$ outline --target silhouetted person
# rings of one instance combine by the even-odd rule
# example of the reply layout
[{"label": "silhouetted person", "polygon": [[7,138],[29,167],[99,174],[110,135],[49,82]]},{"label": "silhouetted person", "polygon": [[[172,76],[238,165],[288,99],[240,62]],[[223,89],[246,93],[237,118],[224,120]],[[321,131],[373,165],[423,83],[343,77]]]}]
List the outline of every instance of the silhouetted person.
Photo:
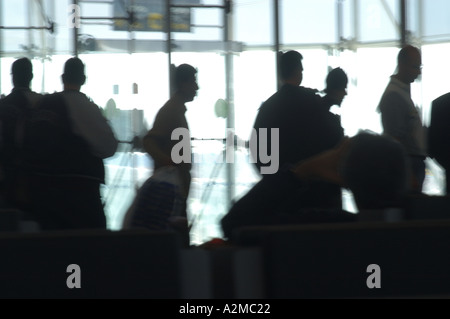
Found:
[{"label": "silhouetted person", "polygon": [[3,167],[3,182],[1,182],[1,189],[0,198],[3,197],[4,202],[4,206],[22,209],[26,209],[29,204],[27,196],[24,189],[22,171],[22,160],[21,156],[25,126],[25,122],[32,108],[34,108],[43,96],[33,91],[30,88],[33,77],[33,71],[32,62],[26,57],[17,59],[13,62],[11,70],[13,88],[11,93],[0,100],[0,167]]},{"label": "silhouetted person", "polygon": [[330,111],[332,106],[336,106],[340,107],[344,99],[347,94],[348,76],[342,68],[338,67],[331,70],[328,74],[326,80],[326,87],[324,91],[325,95],[322,99],[323,106],[326,111]]},{"label": "silhouetted person", "polygon": [[[191,143],[188,123],[185,116],[187,109],[185,104],[194,100],[199,88],[196,79],[197,70],[192,66],[188,64],[182,64],[175,68],[173,77],[174,91],[170,98],[158,112],[156,116],[152,127],[144,138],[144,148],[154,161],[154,171],[166,166],[175,166],[181,181],[183,201],[183,217],[187,218],[187,201],[190,189],[192,160],[191,153]],[[172,154],[175,146],[181,143],[185,146],[181,150],[177,150]],[[173,140],[172,133],[177,133]],[[174,158],[174,154],[177,157],[183,158]]]},{"label": "silhouetted person", "polygon": [[[255,133],[251,140],[253,145],[257,144],[258,148],[251,149],[253,158],[256,159],[256,167],[264,178],[273,174],[274,170],[266,174],[263,170],[269,165],[264,158],[264,154],[272,156],[272,162],[278,158],[280,170],[286,165],[290,165],[334,147],[343,137],[343,131],[339,123],[322,114],[321,99],[316,90],[300,87],[303,77],[302,55],[296,51],[288,51],[280,56],[279,63],[279,75],[283,84],[280,89],[261,105],[255,120],[253,128]],[[315,182],[310,185],[308,192],[300,192],[301,198],[292,197],[292,201],[285,205],[301,205],[307,207],[336,207],[340,208],[342,204],[340,187],[324,182]],[[267,133],[267,139],[263,133],[265,129]],[[279,139],[275,134],[279,129]],[[268,149],[264,153],[263,145]]]},{"label": "silhouetted person", "polygon": [[63,129],[61,133],[66,141],[63,146],[55,152],[54,158],[49,159],[49,165],[36,165],[33,188],[34,202],[34,210],[38,221],[44,230],[64,229],[85,229],[92,228],[105,229],[107,225],[100,190],[100,185],[105,183],[105,170],[103,160],[114,155],[117,148],[118,142],[112,129],[98,106],[84,94],[79,91],[86,80],[84,63],[78,58],[70,58],[65,63],[62,77],[63,91],[45,96],[39,106],[51,111]]},{"label": "silhouetted person", "polygon": [[427,155],[425,141],[425,134],[420,115],[411,97],[411,85],[418,77],[421,73],[422,63],[420,50],[415,47],[409,45],[402,48],[399,52],[397,62],[397,72],[393,75],[380,101],[378,108],[381,113],[381,117],[384,133],[399,141],[404,147],[409,159],[411,170],[411,193],[421,193],[423,184],[425,177],[425,170],[426,166],[425,161]]},{"label": "silhouetted person", "polygon": [[331,123],[332,123],[331,127],[340,127],[343,133],[344,130],[341,124],[341,116],[332,112],[331,109],[334,106],[341,107],[343,100],[347,94],[348,77],[347,76],[343,69],[338,67],[339,68],[332,69],[328,74],[326,78],[326,88],[322,91],[326,94],[322,97],[322,101],[321,107],[323,110],[325,119]]},{"label": "silhouetted person", "polygon": [[432,102],[430,125],[428,129],[428,150],[430,157],[434,158],[445,170],[446,178],[446,193],[450,193],[450,92],[439,97]]},{"label": "silhouetted person", "polygon": [[[355,136],[345,140],[334,148],[300,162],[269,177],[263,179],[238,201],[224,217],[221,222],[222,228],[226,238],[231,239],[234,231],[239,228],[246,226],[281,225],[312,223],[352,222],[357,221],[361,214],[375,210],[379,210],[402,207],[407,188],[407,180],[406,157],[403,147],[397,142],[388,137],[366,133],[360,133]],[[283,203],[286,199],[294,195],[300,183],[306,191],[310,182],[315,180],[324,180],[352,190],[359,213],[355,214],[339,209],[306,208],[293,211],[285,211]]]}]

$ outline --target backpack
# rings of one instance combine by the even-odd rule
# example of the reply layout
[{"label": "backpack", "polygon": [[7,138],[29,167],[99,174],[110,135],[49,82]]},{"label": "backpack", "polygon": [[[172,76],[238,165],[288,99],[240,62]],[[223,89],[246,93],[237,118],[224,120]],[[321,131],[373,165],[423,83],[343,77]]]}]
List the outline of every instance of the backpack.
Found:
[{"label": "backpack", "polygon": [[23,152],[24,167],[35,174],[65,177],[77,176],[97,179],[101,182],[104,178],[104,168],[102,160],[92,155],[87,141],[82,137],[73,132],[72,122],[66,102],[62,93],[55,93],[44,96],[38,106],[32,110],[26,120],[24,127]]},{"label": "backpack", "polygon": [[72,135],[71,125],[68,113],[62,94],[57,93],[44,96],[36,108],[30,111],[22,124],[22,143],[21,148],[22,152],[21,156],[24,168],[40,174],[48,174],[55,173],[61,170],[64,165],[63,159],[68,151],[68,144],[69,140],[73,139]]},{"label": "backpack", "polygon": [[73,133],[72,124],[64,97],[62,93],[57,93],[44,95],[35,107],[31,106],[23,93],[19,92],[16,97],[10,99],[6,98],[0,102],[0,164],[3,169],[5,177],[1,185],[2,191],[8,202],[21,209],[28,209],[31,204],[31,181],[37,176],[43,176],[60,178],[65,177],[70,178],[74,176],[94,178],[101,182],[104,178],[104,168],[102,160],[91,155],[87,142],[81,137]]}]

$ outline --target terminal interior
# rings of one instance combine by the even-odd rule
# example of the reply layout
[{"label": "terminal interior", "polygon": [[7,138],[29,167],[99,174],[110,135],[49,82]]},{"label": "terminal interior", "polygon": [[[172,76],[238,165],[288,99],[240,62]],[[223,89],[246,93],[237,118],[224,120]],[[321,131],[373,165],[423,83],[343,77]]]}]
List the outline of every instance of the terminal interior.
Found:
[{"label": "terminal interior", "polygon": [[[101,107],[110,121],[121,144],[116,155],[106,160],[107,182],[102,190],[109,229],[119,231],[124,216],[138,188],[152,174],[152,159],[133,140],[142,137],[151,126],[157,111],[170,96],[169,79],[170,64],[190,63],[198,69],[199,95],[188,106],[187,116],[193,140],[194,161],[192,186],[189,201],[190,218],[195,221],[191,232],[193,245],[223,236],[219,222],[231,205],[261,179],[251,162],[247,143],[259,105],[277,90],[277,51],[298,50],[303,56],[304,75],[302,85],[323,91],[327,73],[331,68],[342,67],[349,76],[348,94],[341,107],[332,110],[340,115],[346,135],[352,136],[363,130],[382,133],[380,115],[376,109],[382,93],[395,69],[398,50],[405,43],[413,44],[421,49],[423,61],[422,76],[412,85],[412,95],[426,126],[429,120],[431,101],[450,90],[446,75],[450,74],[450,2],[446,0],[238,0],[231,1],[219,0],[140,1],[136,0],[0,0],[0,93],[7,95],[11,90],[10,67],[16,58],[26,56],[32,60],[34,69],[33,90],[42,94],[62,90],[61,77],[64,62],[71,56],[79,56],[86,64],[87,81],[81,90]],[[428,159],[424,193],[431,195],[442,195],[446,179],[441,168],[433,159]],[[233,151],[234,161],[225,161],[226,142],[235,138],[239,141]],[[344,209],[357,213],[351,193],[343,189]]]}]

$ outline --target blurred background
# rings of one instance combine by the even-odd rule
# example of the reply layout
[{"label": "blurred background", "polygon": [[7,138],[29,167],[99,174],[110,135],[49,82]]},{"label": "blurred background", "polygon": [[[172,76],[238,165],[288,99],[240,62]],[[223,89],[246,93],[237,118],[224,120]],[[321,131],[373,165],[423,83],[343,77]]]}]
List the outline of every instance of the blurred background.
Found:
[{"label": "blurred background", "polygon": [[[170,64],[190,63],[198,69],[198,97],[188,105],[187,117],[193,139],[194,155],[193,178],[189,204],[190,218],[196,221],[192,230],[192,244],[199,244],[215,237],[222,237],[219,221],[233,203],[249,190],[260,178],[250,159],[247,144],[255,117],[261,103],[277,90],[276,52],[282,50],[298,50],[304,57],[304,77],[302,86],[324,90],[326,75],[331,68],[342,67],[350,78],[348,93],[340,109],[333,110],[340,114],[346,135],[352,136],[362,129],[381,133],[382,127],[376,107],[390,77],[395,71],[397,52],[402,45],[408,43],[420,47],[423,55],[423,75],[412,86],[413,99],[421,111],[424,124],[428,125],[431,101],[450,90],[450,83],[446,77],[450,71],[450,1],[444,0],[167,0],[0,0],[0,93],[7,95],[12,88],[10,73],[11,64],[18,57],[26,56],[32,59],[34,68],[33,91],[49,93],[62,89],[61,76],[64,62],[70,57],[78,56],[86,63],[87,83],[81,90],[101,107],[110,121],[121,143],[115,156],[106,160],[107,182],[103,189],[109,228],[117,231],[137,189],[153,173],[152,159],[135,143],[152,125],[155,114],[170,96]],[[445,183],[443,171],[435,161],[428,159],[425,194],[441,194]],[[343,190],[344,208],[356,213],[351,193]],[[231,132],[239,142],[234,149],[226,149],[227,132]],[[234,152],[234,163],[225,163],[225,151]]]}]

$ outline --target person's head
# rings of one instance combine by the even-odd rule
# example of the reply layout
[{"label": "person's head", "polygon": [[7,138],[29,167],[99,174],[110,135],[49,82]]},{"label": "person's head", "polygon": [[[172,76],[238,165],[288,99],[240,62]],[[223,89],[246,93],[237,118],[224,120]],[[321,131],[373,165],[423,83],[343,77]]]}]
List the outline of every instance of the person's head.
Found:
[{"label": "person's head", "polygon": [[409,84],[414,82],[418,77],[421,74],[422,64],[421,54],[419,49],[411,45],[407,45],[400,50],[398,54],[397,61],[397,75],[402,82]]},{"label": "person's head", "polygon": [[407,169],[407,158],[403,148],[398,142],[388,137],[364,132],[358,134],[350,139],[350,145],[346,154],[343,158],[341,169],[342,178],[346,187],[351,190],[354,196],[355,202],[359,210],[370,209],[380,209],[398,207],[401,203],[407,191],[408,172]]},{"label": "person's head", "polygon": [[20,58],[13,62],[11,70],[13,86],[16,87],[29,88],[33,77],[33,68],[30,59],[24,57]]},{"label": "person's head", "polygon": [[85,71],[85,65],[78,57],[74,57],[69,59],[65,62],[64,71],[62,75],[62,81],[65,86],[69,86],[73,88],[79,88],[84,85],[86,80]]},{"label": "person's head", "polygon": [[327,76],[326,81],[326,87],[324,91],[331,100],[332,104],[340,106],[344,98],[347,94],[348,77],[344,70],[339,67],[330,71]]},{"label": "person's head", "polygon": [[289,83],[295,85],[300,85],[303,79],[303,67],[302,62],[303,56],[299,52],[291,50],[281,54],[279,58],[279,74],[281,81],[285,83]]},{"label": "person's head", "polygon": [[183,98],[185,102],[191,102],[195,97],[199,88],[196,77],[197,71],[194,67],[188,64],[182,64],[175,68],[173,81],[175,90],[177,94],[178,94]]}]

